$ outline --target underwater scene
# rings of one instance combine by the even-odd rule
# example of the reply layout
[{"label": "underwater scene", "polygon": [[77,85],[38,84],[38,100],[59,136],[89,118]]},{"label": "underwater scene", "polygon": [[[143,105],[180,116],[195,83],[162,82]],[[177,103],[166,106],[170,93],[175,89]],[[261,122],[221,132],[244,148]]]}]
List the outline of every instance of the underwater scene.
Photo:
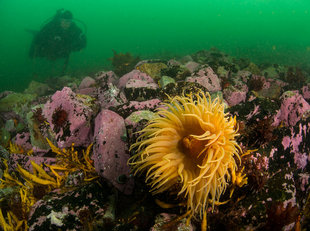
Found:
[{"label": "underwater scene", "polygon": [[310,1],[306,0],[148,0],[104,0],[45,0],[0,0],[0,24],[2,29],[0,42],[0,231],[30,230],[37,231],[47,230],[168,231],[310,231]]}]

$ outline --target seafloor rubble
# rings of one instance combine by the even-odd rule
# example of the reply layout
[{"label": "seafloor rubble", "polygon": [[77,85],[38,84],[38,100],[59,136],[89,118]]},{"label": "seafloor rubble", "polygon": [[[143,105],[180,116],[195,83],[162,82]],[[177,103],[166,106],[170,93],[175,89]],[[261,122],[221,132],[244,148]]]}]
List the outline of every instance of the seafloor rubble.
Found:
[{"label": "seafloor rubble", "polygon": [[[225,103],[226,112],[236,117],[239,136],[236,141],[247,155],[241,155],[242,172],[247,178],[247,184],[234,188],[232,196],[230,185],[219,200],[227,203],[208,209],[206,229],[211,230],[309,230],[310,220],[309,172],[310,168],[310,91],[309,76],[306,67],[296,67],[267,64],[256,65],[248,60],[234,58],[216,49],[210,49],[177,59],[140,61],[132,70],[119,76],[112,71],[105,71],[80,79],[67,76],[44,83],[32,82],[24,93],[4,92],[0,93],[0,140],[1,144],[0,155],[0,230],[155,230],[201,230],[201,217],[185,219],[186,209],[175,196],[168,192],[152,195],[143,174],[134,176],[127,162],[131,155],[129,147],[135,143],[141,129],[153,118],[158,108],[170,97],[203,91],[221,99]],[[120,69],[115,62],[115,71]]]}]

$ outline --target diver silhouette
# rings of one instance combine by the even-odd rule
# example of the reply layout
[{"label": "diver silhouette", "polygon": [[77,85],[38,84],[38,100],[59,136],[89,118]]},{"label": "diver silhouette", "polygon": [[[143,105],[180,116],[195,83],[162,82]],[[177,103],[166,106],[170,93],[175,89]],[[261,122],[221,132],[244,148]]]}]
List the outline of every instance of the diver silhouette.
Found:
[{"label": "diver silhouette", "polygon": [[86,26],[84,32],[78,27],[74,21],[80,22],[85,26],[80,20],[74,19],[72,13],[67,10],[61,9],[56,12],[55,16],[48,20],[34,36],[31,45],[29,53],[30,58],[45,58],[52,61],[59,59],[64,58],[64,65],[62,69],[62,76],[66,70],[68,65],[71,52],[78,51],[86,47]]}]

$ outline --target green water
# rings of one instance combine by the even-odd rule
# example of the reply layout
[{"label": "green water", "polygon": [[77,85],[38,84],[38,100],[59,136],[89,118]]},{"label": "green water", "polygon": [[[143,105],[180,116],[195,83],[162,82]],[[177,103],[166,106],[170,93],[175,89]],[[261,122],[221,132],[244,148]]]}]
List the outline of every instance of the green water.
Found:
[{"label": "green water", "polygon": [[[310,62],[310,0],[162,0],[87,0],[0,0],[0,91],[7,90],[23,91],[32,79],[42,80],[52,76],[59,68],[59,61],[54,64],[43,60],[35,63],[28,58],[28,50],[33,36],[24,29],[38,30],[44,21],[53,16],[58,9],[63,8],[70,10],[76,18],[84,22],[87,26],[87,35],[88,43],[86,49],[72,54],[67,73],[76,76],[90,75],[97,71],[109,68],[110,62],[108,58],[113,55],[112,48],[119,52],[130,52],[144,59],[151,58],[172,58],[193,53],[202,49],[208,49],[214,46],[233,56],[250,58],[253,62],[260,63],[267,62],[294,65]],[[34,66],[39,70],[39,76],[33,76]]]}]

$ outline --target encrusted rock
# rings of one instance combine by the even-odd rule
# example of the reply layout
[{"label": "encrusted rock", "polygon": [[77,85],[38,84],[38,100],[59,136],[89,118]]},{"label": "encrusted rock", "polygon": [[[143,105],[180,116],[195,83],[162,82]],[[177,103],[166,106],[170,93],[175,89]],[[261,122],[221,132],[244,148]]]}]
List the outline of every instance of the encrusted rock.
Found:
[{"label": "encrusted rock", "polygon": [[126,84],[124,91],[126,96],[128,99],[129,100],[134,100],[143,101],[152,98],[157,95],[157,89],[159,88],[157,84],[155,83],[151,83],[145,80],[135,79],[130,79]]},{"label": "encrusted rock", "polygon": [[149,83],[155,83],[153,79],[145,73],[142,72],[138,70],[134,70],[126,74],[119,79],[118,84],[117,83],[118,88],[123,89],[125,88],[128,81],[133,79],[134,80],[141,80],[145,81]]},{"label": "encrusted rock", "polygon": [[30,212],[28,221],[29,231],[54,230],[108,230],[113,223],[115,218],[114,210],[115,206],[113,202],[110,198],[110,193],[104,182],[99,183],[92,183],[75,188],[71,188],[64,190],[57,189],[51,192],[42,199],[36,202],[32,207]]},{"label": "encrusted rock", "polygon": [[192,74],[192,76],[187,78],[186,81],[191,82],[199,83],[200,84],[204,87],[210,92],[220,91],[221,89],[221,84],[220,80],[216,74],[214,72],[211,67],[205,67],[196,72]]},{"label": "encrusted rock", "polygon": [[165,63],[159,62],[154,62],[150,63],[143,63],[139,65],[136,65],[136,69],[141,71],[142,72],[143,72],[150,76],[156,80],[159,80],[161,76],[161,70],[162,70],[168,67],[167,66]]},{"label": "encrusted rock", "polygon": [[223,93],[224,97],[224,98],[227,102],[229,106],[234,106],[240,103],[245,102],[246,98],[246,97],[247,92],[245,91],[239,90],[236,88],[232,86],[229,87],[224,89]]},{"label": "encrusted rock", "polygon": [[172,78],[168,76],[162,76],[159,82],[159,83],[161,87],[162,88],[163,88],[170,83],[175,83],[175,80]]},{"label": "encrusted rock", "polygon": [[187,62],[184,66],[192,73],[196,71],[200,65],[199,63],[191,61]]},{"label": "encrusted rock", "polygon": [[287,125],[293,126],[301,119],[302,119],[304,113],[310,110],[310,106],[302,96],[297,92],[287,91],[282,94],[281,99],[282,100],[280,109],[276,115],[275,114],[273,126],[277,126],[282,122],[283,122]]},{"label": "encrusted rock", "polygon": [[31,81],[27,89],[25,89],[24,93],[29,94],[36,94],[38,96],[42,96],[46,95],[50,93],[52,89],[46,84],[35,81]]},{"label": "encrusted rock", "polygon": [[70,147],[73,142],[77,146],[82,146],[87,147],[91,142],[92,138],[92,134],[91,119],[95,112],[95,108],[93,104],[93,99],[86,95],[81,95],[74,93],[69,87],[64,87],[62,91],[58,91],[52,96],[50,101],[49,101],[44,105],[43,114],[49,124],[51,128],[56,134],[55,138],[57,142],[57,146],[61,148]]},{"label": "encrusted rock", "polygon": [[116,85],[118,81],[119,78],[117,76],[113,71],[109,71],[105,72],[106,71],[101,71],[96,74],[96,79],[99,83],[100,86],[103,87],[111,83]]},{"label": "encrusted rock", "polygon": [[127,102],[127,100],[125,94],[116,86],[112,83],[109,83],[103,87],[101,87],[97,89],[98,99],[99,105],[100,105],[102,109],[107,109],[111,107],[116,107],[123,104]]},{"label": "encrusted rock", "polygon": [[124,120],[123,118],[114,112],[109,110],[102,110],[97,116],[95,120],[93,154],[92,158],[94,161],[95,168],[98,174],[106,179],[122,192],[126,194],[131,194],[133,187],[133,179],[129,176],[130,172],[130,167],[126,164],[129,158],[129,154],[127,144],[127,135]]}]

